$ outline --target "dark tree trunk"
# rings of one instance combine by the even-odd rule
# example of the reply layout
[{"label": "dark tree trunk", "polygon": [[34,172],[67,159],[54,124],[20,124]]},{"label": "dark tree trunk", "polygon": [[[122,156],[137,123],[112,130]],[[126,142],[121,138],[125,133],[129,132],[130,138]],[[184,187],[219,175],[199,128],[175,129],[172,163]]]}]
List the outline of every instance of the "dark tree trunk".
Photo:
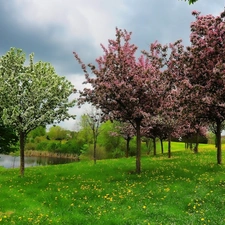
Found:
[{"label": "dark tree trunk", "polygon": [[150,153],[150,141],[147,137],[146,141],[147,151],[147,155],[151,154]]},{"label": "dark tree trunk", "polygon": [[163,141],[162,137],[160,140],[161,146],[161,152],[163,155],[164,152]]},{"label": "dark tree trunk", "polygon": [[198,153],[199,137],[199,132],[197,132],[196,135],[196,144],[194,148],[194,153]]},{"label": "dark tree trunk", "polygon": [[136,141],[137,145],[136,158],[136,173],[139,174],[141,173],[141,136],[140,131],[141,119],[136,119],[136,127],[137,141],[136,139],[137,143]]},{"label": "dark tree trunk", "polygon": [[154,156],[156,155],[156,138],[153,138],[153,144]]},{"label": "dark tree trunk", "polygon": [[24,160],[24,156],[25,140],[26,136],[24,132],[20,132],[20,175],[23,176],[24,176],[24,170],[25,166],[23,165],[25,165]]},{"label": "dark tree trunk", "polygon": [[169,133],[168,140],[168,158],[171,158],[171,136]]},{"label": "dark tree trunk", "polygon": [[221,143],[221,121],[217,120],[217,130],[216,134],[217,144],[217,163],[220,164],[222,163],[222,158]]}]

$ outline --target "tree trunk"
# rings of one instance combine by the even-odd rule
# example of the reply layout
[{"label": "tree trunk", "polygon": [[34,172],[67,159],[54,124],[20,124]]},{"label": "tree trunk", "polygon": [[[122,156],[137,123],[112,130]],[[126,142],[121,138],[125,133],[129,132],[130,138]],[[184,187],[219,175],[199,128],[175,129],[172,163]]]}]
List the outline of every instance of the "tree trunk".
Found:
[{"label": "tree trunk", "polygon": [[146,142],[147,150],[147,155],[151,154],[150,153],[150,139],[148,138],[146,138]]},{"label": "tree trunk", "polygon": [[131,138],[128,137],[126,140],[126,152],[125,157],[128,158],[129,156],[130,148],[130,144],[129,146]]},{"label": "tree trunk", "polygon": [[164,153],[163,140],[164,139],[160,139],[161,145],[161,153],[163,154]]},{"label": "tree trunk", "polygon": [[217,144],[217,163],[220,164],[222,163],[222,158],[221,143],[221,121],[217,120],[217,130],[216,134]]},{"label": "tree trunk", "polygon": [[24,160],[24,156],[25,140],[26,136],[24,132],[20,132],[20,174],[23,178],[24,174],[24,166],[25,168],[24,164],[25,166]]},{"label": "tree trunk", "polygon": [[96,141],[97,143],[96,138],[94,138],[94,151],[93,152],[94,164],[96,164],[96,159],[97,161],[96,156]]},{"label": "tree trunk", "polygon": [[169,133],[168,140],[168,158],[171,158],[171,136]]},{"label": "tree trunk", "polygon": [[141,136],[140,131],[141,119],[136,119],[136,131],[137,137],[136,142],[137,146],[136,157],[136,173],[139,174],[141,173]]},{"label": "tree trunk", "polygon": [[156,138],[153,138],[153,146],[154,150],[153,148],[154,152],[154,157],[156,154]]},{"label": "tree trunk", "polygon": [[197,130],[196,137],[196,144],[194,148],[194,153],[198,153],[199,137],[199,133]]}]

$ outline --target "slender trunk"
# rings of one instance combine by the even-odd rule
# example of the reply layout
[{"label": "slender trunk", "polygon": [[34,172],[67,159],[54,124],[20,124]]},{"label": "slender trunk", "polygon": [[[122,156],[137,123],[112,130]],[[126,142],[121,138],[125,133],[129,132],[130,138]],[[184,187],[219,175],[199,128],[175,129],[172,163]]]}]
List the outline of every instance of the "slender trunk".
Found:
[{"label": "slender trunk", "polygon": [[96,157],[97,159],[96,154],[96,143],[97,141],[95,136],[94,139],[94,151],[93,152],[94,164],[96,164],[96,159],[97,161]]},{"label": "slender trunk", "polygon": [[193,148],[193,144],[191,138],[190,140],[190,150],[194,149]]},{"label": "slender trunk", "polygon": [[160,139],[161,145],[161,153],[163,154],[164,153],[163,140],[164,139]]},{"label": "slender trunk", "polygon": [[136,130],[137,138],[136,142],[137,146],[136,157],[136,173],[139,174],[141,173],[141,138],[140,129],[141,119],[136,119]]},{"label": "slender trunk", "polygon": [[217,130],[216,134],[217,144],[217,163],[220,164],[222,163],[222,158],[221,143],[221,121],[217,120]]},{"label": "slender trunk", "polygon": [[194,153],[198,153],[199,137],[199,133],[197,130],[196,137],[196,144],[194,148]]},{"label": "slender trunk", "polygon": [[23,178],[24,174],[24,170],[25,166],[23,165],[25,165],[24,160],[24,156],[25,140],[26,136],[24,132],[20,132],[20,174]]},{"label": "slender trunk", "polygon": [[168,158],[171,158],[171,136],[169,133],[168,140]]},{"label": "slender trunk", "polygon": [[147,155],[151,154],[150,153],[150,141],[147,137],[146,141],[147,151]]},{"label": "slender trunk", "polygon": [[154,152],[154,157],[156,154],[156,138],[153,138],[153,142]]}]

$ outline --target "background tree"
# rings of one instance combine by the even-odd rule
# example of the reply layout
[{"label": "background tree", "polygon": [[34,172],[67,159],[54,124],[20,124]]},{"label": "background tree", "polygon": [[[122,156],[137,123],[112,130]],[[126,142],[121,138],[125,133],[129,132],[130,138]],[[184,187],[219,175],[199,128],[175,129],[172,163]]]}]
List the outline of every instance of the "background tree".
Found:
[{"label": "background tree", "polygon": [[80,119],[79,123],[79,127],[78,138],[82,140],[85,144],[91,144],[93,141],[92,135],[92,131],[90,126],[88,122],[88,117],[87,119],[88,115],[87,114],[83,114]]},{"label": "background tree", "polygon": [[[110,135],[115,136],[119,136],[123,137],[124,140],[126,140],[126,144],[125,157],[128,158],[130,151],[130,142],[135,135],[135,130],[131,123],[126,122],[120,123],[122,122],[117,122],[116,128],[115,130],[110,132]],[[114,123],[116,122],[115,120]]]},{"label": "background tree", "polygon": [[96,150],[97,140],[100,133],[100,127],[102,120],[103,115],[100,109],[99,109],[92,107],[91,112],[87,113],[85,119],[86,117],[87,123],[90,127],[92,131],[93,139],[93,143],[94,147],[93,150],[93,154],[94,164],[96,164],[97,157],[96,156]]},{"label": "background tree", "polygon": [[40,126],[36,128],[30,132],[29,133],[27,139],[29,139],[30,142],[34,141],[36,137],[41,137],[46,135],[46,128],[44,126]]},{"label": "background tree", "polygon": [[63,128],[59,126],[52,126],[47,133],[48,138],[52,140],[60,140],[58,141],[66,140],[67,138],[68,132]]},{"label": "background tree", "polygon": [[32,130],[39,126],[45,126],[52,123],[57,122],[74,117],[68,113],[69,108],[75,106],[75,100],[69,102],[69,97],[74,91],[74,86],[64,77],[57,75],[53,67],[49,63],[41,62],[33,63],[33,54],[30,55],[29,66],[24,65],[26,58],[22,50],[14,48],[11,48],[5,55],[0,58],[0,99],[2,106],[4,109],[2,118],[5,124],[11,125],[19,135],[20,145],[20,174],[24,176],[24,150],[26,135]]},{"label": "background tree", "polygon": [[95,77],[93,78],[90,77],[85,64],[81,60],[75,51],[74,56],[81,65],[86,77],[86,83],[92,84],[92,88],[85,88],[81,93],[81,102],[88,102],[100,108],[103,112],[106,118],[126,122],[130,122],[134,127],[136,131],[137,142],[136,161],[136,172],[140,174],[141,168],[141,138],[140,129],[143,118],[148,114],[155,114],[160,102],[161,85],[157,81],[157,75],[160,74],[158,67],[153,67],[148,59],[142,55],[137,59],[135,55],[138,48],[134,44],[130,44],[131,34],[125,30],[123,31],[116,28],[116,40],[109,40],[108,49],[102,45],[101,46],[104,52],[104,55],[96,60],[98,65],[97,68],[91,64],[88,65]]}]

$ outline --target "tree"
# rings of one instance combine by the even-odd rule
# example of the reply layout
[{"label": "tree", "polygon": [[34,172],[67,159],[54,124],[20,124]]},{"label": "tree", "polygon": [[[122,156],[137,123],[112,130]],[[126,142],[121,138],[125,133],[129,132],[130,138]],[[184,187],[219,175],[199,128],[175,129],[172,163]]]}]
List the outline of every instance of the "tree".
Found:
[{"label": "tree", "polygon": [[107,119],[116,120],[124,122],[129,122],[135,127],[137,139],[136,164],[136,172],[141,173],[141,138],[140,129],[143,118],[150,114],[155,114],[160,102],[161,85],[157,81],[160,71],[157,67],[152,66],[149,60],[142,54],[137,60],[135,56],[137,48],[134,44],[130,44],[131,34],[125,30],[123,31],[120,29],[116,28],[116,40],[109,40],[108,49],[102,45],[101,46],[105,54],[97,59],[96,58],[97,66],[90,64],[87,65],[95,76],[93,79],[89,74],[86,66],[75,51],[74,54],[76,59],[80,64],[86,76],[86,83],[91,84],[92,88],[86,88],[80,93],[81,95],[80,102],[88,102],[100,108]]},{"label": "tree", "polygon": [[192,14],[196,17],[196,21],[191,23],[191,33],[190,37],[191,45],[180,55],[180,59],[176,63],[181,65],[180,73],[183,73],[183,98],[186,103],[195,117],[200,118],[209,123],[216,123],[217,150],[217,160],[218,164],[222,164],[221,137],[222,125],[225,120],[225,81],[225,41],[224,43],[225,35],[225,19],[224,21],[225,11],[219,16],[207,15],[201,16],[199,12],[195,11]]},{"label": "tree", "polygon": [[97,157],[96,156],[96,150],[97,140],[100,133],[100,129],[99,129],[101,124],[103,115],[101,111],[102,110],[100,110],[96,108],[92,107],[92,111],[86,114],[86,118],[85,116],[88,125],[89,125],[92,131],[93,139],[94,148],[93,149],[93,154],[94,164],[96,164]]},{"label": "tree", "polygon": [[75,100],[69,101],[69,97],[74,91],[73,85],[64,77],[57,75],[54,69],[50,63],[42,62],[40,61],[34,64],[33,60],[34,54],[30,55],[29,66],[24,65],[26,57],[22,50],[14,48],[11,48],[7,53],[0,58],[0,99],[2,106],[4,109],[2,118],[5,124],[10,125],[19,134],[20,148],[20,173],[22,177],[24,174],[24,154],[25,140],[29,132],[39,126],[45,126],[49,124],[71,118],[75,117],[69,114],[68,110],[75,105]]},{"label": "tree", "polygon": [[80,119],[79,126],[78,138],[82,140],[85,144],[89,144],[92,143],[93,139],[92,138],[92,131],[90,126],[89,125],[88,121],[87,114],[83,114]]}]

